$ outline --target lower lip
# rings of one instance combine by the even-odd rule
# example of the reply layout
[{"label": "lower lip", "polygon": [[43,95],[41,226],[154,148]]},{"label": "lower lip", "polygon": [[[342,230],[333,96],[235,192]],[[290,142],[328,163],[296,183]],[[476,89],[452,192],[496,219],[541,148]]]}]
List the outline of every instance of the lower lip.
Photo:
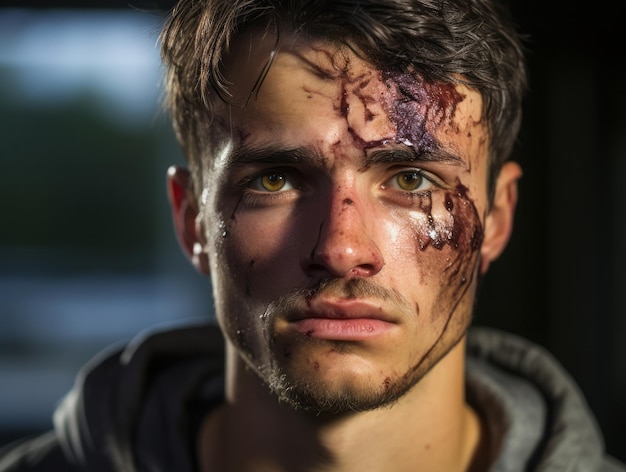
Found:
[{"label": "lower lip", "polygon": [[378,319],[362,318],[351,319],[319,318],[307,318],[291,322],[293,327],[300,333],[309,337],[321,339],[341,341],[357,341],[370,339],[387,333],[393,326],[393,324]]}]

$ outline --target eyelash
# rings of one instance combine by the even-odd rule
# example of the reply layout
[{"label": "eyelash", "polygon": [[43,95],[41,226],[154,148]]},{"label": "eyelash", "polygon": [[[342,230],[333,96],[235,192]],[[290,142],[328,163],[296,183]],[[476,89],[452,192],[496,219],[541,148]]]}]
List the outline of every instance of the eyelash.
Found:
[{"label": "eyelash", "polygon": [[[440,178],[429,172],[419,168],[407,167],[409,168],[400,168],[393,169],[393,172],[389,178],[385,180],[381,187],[383,189],[392,188],[402,193],[411,194],[413,195],[420,194],[431,191],[433,187],[441,188],[445,186],[444,182]],[[423,179],[418,187],[422,187],[425,183],[429,188],[420,190],[418,189],[412,190],[402,189],[399,183],[394,181],[403,175],[410,174],[416,174],[421,179]]]},{"label": "eyelash", "polygon": [[[246,203],[251,206],[256,206],[280,199],[286,198],[288,193],[293,190],[298,191],[302,188],[297,181],[297,177],[294,177],[294,169],[270,168],[256,172],[241,179],[236,185],[240,190]],[[289,182],[292,188],[285,190],[280,189],[276,191],[263,190],[252,188],[253,183],[270,174],[284,174],[285,180]]]}]

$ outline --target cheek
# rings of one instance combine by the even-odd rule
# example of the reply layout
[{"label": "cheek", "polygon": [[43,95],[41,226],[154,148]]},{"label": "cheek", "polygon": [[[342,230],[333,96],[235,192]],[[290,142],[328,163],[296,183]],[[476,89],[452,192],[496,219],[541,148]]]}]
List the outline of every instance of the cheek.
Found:
[{"label": "cheek", "polygon": [[212,269],[211,274],[214,291],[217,319],[228,338],[246,355],[259,358],[259,346],[266,344],[265,338],[267,329],[262,316],[275,291],[280,285],[283,268],[278,267],[278,262],[285,259],[278,256],[284,254],[284,236],[277,230],[284,227],[284,222],[277,220],[275,216],[271,219],[261,211],[252,213],[230,208],[227,212],[216,213],[209,236],[211,246],[213,250],[211,257]]},{"label": "cheek", "polygon": [[[467,195],[466,188],[460,185],[453,191],[445,192],[439,191],[427,196],[419,196],[415,203],[415,209],[410,212],[409,220],[410,224],[406,225],[406,213],[402,218],[405,236],[402,240],[402,246],[407,246],[404,254],[411,250],[414,255],[420,285],[432,287],[431,293],[437,298],[437,307],[448,303],[450,310],[457,303],[471,281],[483,236],[482,225],[476,208]],[[403,251],[399,248],[395,250],[401,255]]]},{"label": "cheek", "polygon": [[293,232],[294,217],[288,212],[265,211],[257,209],[252,212],[234,212],[225,223],[220,223],[216,236],[220,241],[217,245],[215,268],[234,290],[248,298],[253,297],[262,301],[270,294],[270,288],[281,286],[281,279],[291,272],[290,266],[297,266],[298,260],[294,243],[298,238]]}]

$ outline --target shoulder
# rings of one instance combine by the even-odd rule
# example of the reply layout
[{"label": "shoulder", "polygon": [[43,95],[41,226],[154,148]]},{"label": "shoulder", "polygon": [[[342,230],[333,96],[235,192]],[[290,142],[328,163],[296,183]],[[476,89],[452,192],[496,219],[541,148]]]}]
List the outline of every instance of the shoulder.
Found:
[{"label": "shoulder", "polygon": [[[549,351],[543,347],[517,335],[485,327],[473,327],[469,333],[467,346],[468,356],[468,379],[475,390],[491,392],[487,409],[493,409],[497,399],[501,406],[499,410],[506,420],[507,429],[500,458],[505,461],[519,453],[520,443],[530,447],[538,461],[536,470],[553,470],[609,472],[626,472],[626,465],[611,457],[606,455],[603,434],[581,388],[569,373]],[[529,437],[529,431],[534,431],[535,443],[524,443]]]},{"label": "shoulder", "polygon": [[0,448],[0,472],[19,472],[23,471],[40,472],[70,471],[74,470],[67,461],[61,449],[60,445],[54,432],[51,431],[40,435],[21,439]]},{"label": "shoulder", "polygon": [[[60,402],[54,413],[54,431],[20,439],[0,447],[0,472],[71,472],[83,469],[76,464],[85,463],[84,469],[93,472],[97,470],[115,470],[116,465],[134,454],[129,437],[133,435],[153,437],[161,430],[153,426],[160,418],[178,426],[192,397],[210,378],[220,385],[223,366],[223,339],[219,330],[211,325],[192,324],[165,329],[146,330],[128,343],[113,345],[98,354],[81,369],[72,388]],[[144,423],[149,423],[148,431],[138,430]],[[209,391],[217,398],[216,389]]]}]

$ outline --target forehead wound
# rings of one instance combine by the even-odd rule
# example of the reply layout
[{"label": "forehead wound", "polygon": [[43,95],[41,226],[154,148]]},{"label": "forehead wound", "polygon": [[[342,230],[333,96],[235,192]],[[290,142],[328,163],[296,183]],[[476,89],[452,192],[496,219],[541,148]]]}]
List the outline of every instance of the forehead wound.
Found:
[{"label": "forehead wound", "polygon": [[[258,91],[269,70],[279,70],[287,80],[297,74],[304,73],[301,89],[308,96],[316,95],[331,100],[336,114],[345,121],[355,143],[363,148],[371,148],[390,142],[397,142],[411,146],[418,152],[426,152],[439,146],[436,137],[444,126],[455,132],[454,120],[458,105],[465,99],[465,95],[458,91],[454,84],[426,81],[418,72],[380,70],[360,58],[349,49],[322,43],[305,43],[292,40],[289,47],[285,47],[286,40],[282,39],[279,44],[278,37],[270,32],[251,31],[239,36],[224,61],[223,73],[228,83],[227,96],[222,98],[227,103],[243,109]],[[285,94],[288,88],[273,83],[272,92]],[[334,86],[330,89],[320,86],[329,82]],[[278,59],[274,58],[279,50]]]},{"label": "forehead wound", "polygon": [[454,121],[455,114],[458,106],[465,98],[452,83],[432,83],[425,80],[418,73],[382,71],[381,75],[384,82],[389,89],[394,91],[386,102],[386,109],[390,120],[396,124],[398,139],[425,151],[433,149],[436,143],[433,132],[444,126],[459,131]]},{"label": "forehead wound", "polygon": [[[338,82],[339,90],[335,102],[336,112],[347,121],[349,129],[357,143],[366,148],[377,146],[391,140],[412,146],[418,151],[427,151],[436,147],[435,132],[443,126],[459,132],[454,120],[458,105],[465,99],[465,95],[458,91],[453,83],[428,82],[418,72],[381,70],[358,58],[355,54],[340,48],[324,47],[317,47],[296,55],[299,60],[318,80]],[[377,127],[377,131],[387,128],[390,133],[385,139],[370,139],[368,131],[373,125]],[[304,91],[310,94],[320,89],[304,85]]]}]

